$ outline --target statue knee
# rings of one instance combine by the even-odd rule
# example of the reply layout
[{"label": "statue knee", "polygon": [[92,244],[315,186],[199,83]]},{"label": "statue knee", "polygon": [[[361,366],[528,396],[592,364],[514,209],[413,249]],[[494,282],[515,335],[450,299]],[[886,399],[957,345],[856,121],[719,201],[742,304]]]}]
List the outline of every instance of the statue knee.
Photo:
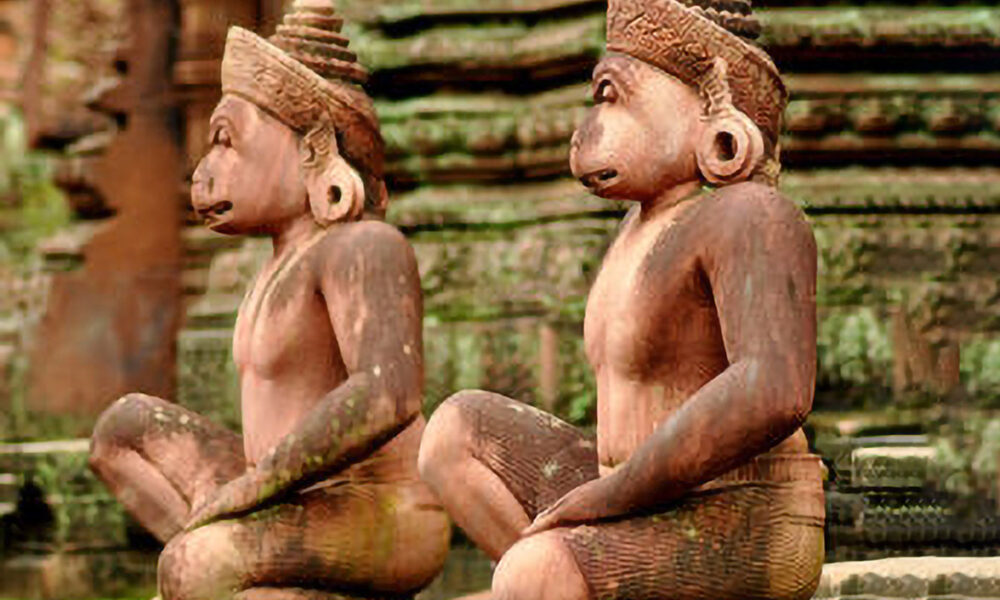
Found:
[{"label": "statue knee", "polygon": [[438,489],[442,479],[464,460],[472,457],[470,443],[472,434],[469,416],[474,409],[476,396],[482,392],[464,391],[452,395],[437,408],[429,420],[423,434],[418,456],[418,469],[423,480],[433,488]]},{"label": "statue knee", "polygon": [[237,567],[240,555],[233,542],[230,527],[224,524],[212,524],[174,537],[166,546],[160,556],[158,566],[158,581],[159,595],[162,600],[214,600],[233,596],[240,591],[241,575]]},{"label": "statue knee", "polygon": [[589,589],[572,553],[563,541],[559,531],[548,531],[520,540],[504,554],[494,574],[492,588],[492,599],[497,600],[588,600]]},{"label": "statue knee", "polygon": [[120,398],[103,411],[97,422],[92,435],[89,461],[92,468],[97,469],[117,450],[123,448],[136,449],[146,428],[149,416],[158,402],[163,402],[158,399],[141,394],[133,393]]}]

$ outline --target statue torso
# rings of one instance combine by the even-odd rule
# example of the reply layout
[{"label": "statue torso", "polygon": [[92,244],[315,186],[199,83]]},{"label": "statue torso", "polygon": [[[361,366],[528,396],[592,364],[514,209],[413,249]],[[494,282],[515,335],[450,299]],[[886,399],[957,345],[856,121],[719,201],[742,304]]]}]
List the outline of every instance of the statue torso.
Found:
[{"label": "statue torso", "polygon": [[[323,258],[324,254],[346,250],[338,248],[347,228],[359,227],[361,222],[335,226],[323,231],[264,266],[251,286],[240,308],[234,332],[233,353],[240,379],[244,446],[248,464],[256,464],[275,445],[294,429],[316,404],[348,378],[349,374],[343,360],[329,309],[321,288],[322,271],[327,263]],[[367,461],[378,465],[378,472],[366,474],[385,479],[413,475],[415,460],[401,461],[384,459],[414,457],[424,422],[420,419],[410,427],[417,435],[400,435],[375,452],[379,459]],[[408,453],[400,444],[414,446]]]},{"label": "statue torso", "polygon": [[[713,230],[713,212],[721,205],[708,196],[701,196],[683,201],[644,220],[636,207],[627,215],[619,235],[608,252],[588,299],[585,321],[585,340],[588,358],[595,373],[598,394],[597,407],[598,451],[602,468],[613,467],[628,459],[634,450],[693,394],[729,366],[710,283],[700,264],[706,248],[724,232]],[[806,451],[805,438],[800,431],[781,446],[781,451]]]}]

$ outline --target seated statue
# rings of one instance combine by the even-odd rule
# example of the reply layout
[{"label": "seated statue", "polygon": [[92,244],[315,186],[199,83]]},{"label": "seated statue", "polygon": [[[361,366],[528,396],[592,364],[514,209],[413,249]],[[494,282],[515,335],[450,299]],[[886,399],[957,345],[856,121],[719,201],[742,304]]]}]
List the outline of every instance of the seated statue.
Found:
[{"label": "seated statue", "polygon": [[357,85],[367,73],[355,63],[329,0],[298,0],[270,43],[241,28],[230,29],[222,65],[223,97],[211,118],[211,147],[193,175],[192,204],[214,232],[270,236],[274,250],[240,306],[232,344],[241,387],[242,437],[176,404],[141,394],[127,394],[104,412],[93,431],[91,466],[134,517],[167,545],[159,560],[159,591],[163,600],[269,599],[406,596],[426,585],[442,568],[451,534],[447,515],[417,474],[417,454],[425,422],[421,414],[423,378],[421,290],[414,252],[400,232],[382,221],[388,200],[383,180],[383,144],[371,100]]},{"label": "seated statue", "polygon": [[594,68],[592,88],[594,103],[572,138],[570,163],[574,175],[598,197],[633,201],[589,294],[584,323],[585,348],[597,387],[596,439],[544,412],[488,391],[465,391],[448,398],[431,418],[420,449],[419,470],[455,521],[497,564],[492,586],[493,599],[808,599],[817,585],[823,562],[823,466],[810,451],[801,427],[812,406],[816,357],[816,246],[802,212],[775,189],[779,169],[778,135],[787,95],[774,64],[750,39],[760,31],[746,0],[610,0],[608,11],[608,55]]}]

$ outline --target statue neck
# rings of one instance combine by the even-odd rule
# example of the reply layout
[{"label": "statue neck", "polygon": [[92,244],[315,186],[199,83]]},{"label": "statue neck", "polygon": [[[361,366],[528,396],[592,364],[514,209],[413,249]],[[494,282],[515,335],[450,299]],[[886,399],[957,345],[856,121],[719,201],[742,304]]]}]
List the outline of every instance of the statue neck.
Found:
[{"label": "statue neck", "polygon": [[699,193],[702,185],[700,180],[693,180],[679,184],[668,189],[655,197],[640,203],[640,219],[644,221],[652,218],[662,212]]},{"label": "statue neck", "polygon": [[278,226],[272,233],[273,258],[277,259],[289,252],[293,251],[315,235],[321,228],[315,221],[311,213],[308,212]]}]

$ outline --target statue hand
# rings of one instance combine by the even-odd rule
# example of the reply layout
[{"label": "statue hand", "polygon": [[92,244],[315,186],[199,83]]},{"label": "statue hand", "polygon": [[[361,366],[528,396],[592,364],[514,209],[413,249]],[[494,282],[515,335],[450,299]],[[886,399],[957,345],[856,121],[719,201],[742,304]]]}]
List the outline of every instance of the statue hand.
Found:
[{"label": "statue hand", "polygon": [[194,507],[185,529],[189,531],[227,517],[247,511],[260,504],[262,496],[263,481],[256,469],[251,469],[241,476],[220,487],[208,501]]},{"label": "statue hand", "polygon": [[536,516],[532,524],[521,533],[523,538],[555,527],[597,520],[626,513],[624,508],[616,506],[614,500],[614,488],[608,482],[612,477],[605,477],[587,482],[571,490],[547,509]]}]

